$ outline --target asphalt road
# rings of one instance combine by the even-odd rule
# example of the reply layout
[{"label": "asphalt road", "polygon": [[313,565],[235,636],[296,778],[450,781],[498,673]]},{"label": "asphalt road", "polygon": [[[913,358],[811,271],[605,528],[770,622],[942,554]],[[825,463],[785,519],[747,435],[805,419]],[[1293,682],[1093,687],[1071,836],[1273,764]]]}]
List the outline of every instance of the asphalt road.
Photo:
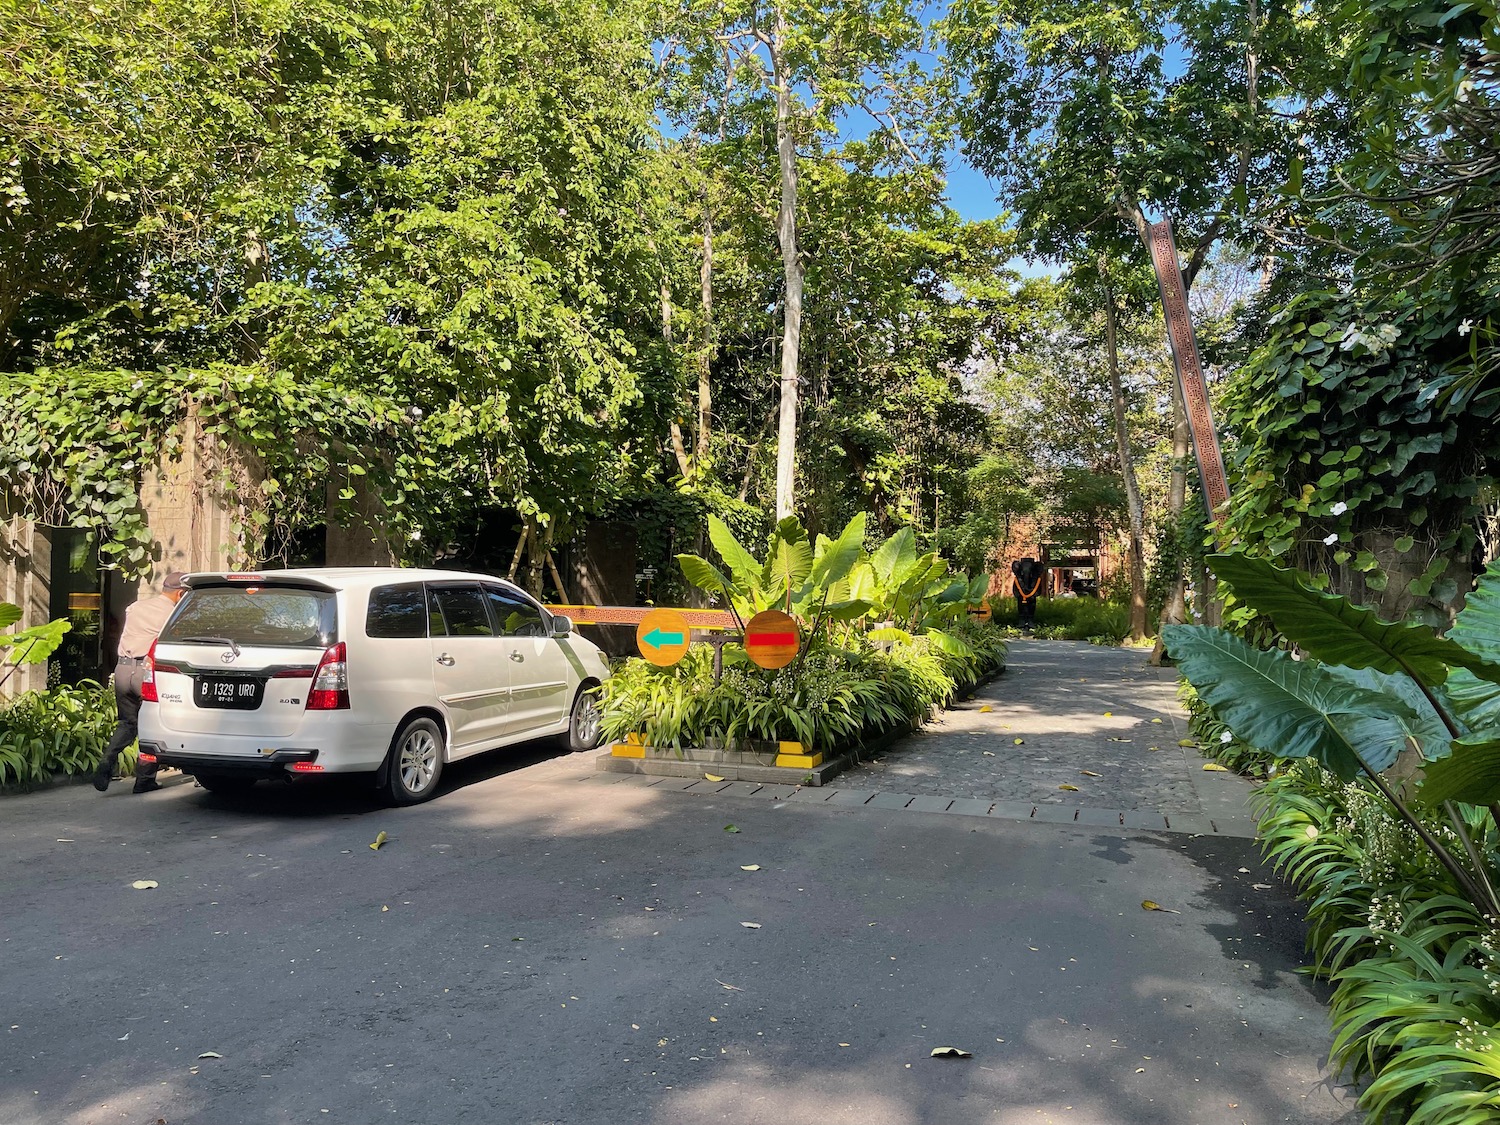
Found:
[{"label": "asphalt road", "polygon": [[[1327,1015],[1303,976],[1298,909],[1259,865],[1250,841],[1048,824],[661,790],[634,778],[590,774],[586,761],[505,752],[450,769],[445,792],[430,804],[398,812],[376,806],[361,791],[320,782],[219,799],[183,780],[147,797],[75,786],[0,800],[0,1123],[59,1123],[403,1122],[899,1125],[976,1123],[1355,1122],[1350,1095],[1326,1073]],[[932,1059],[939,1045],[972,1051],[972,1059]],[[1143,898],[1182,913],[1144,912]]]}]

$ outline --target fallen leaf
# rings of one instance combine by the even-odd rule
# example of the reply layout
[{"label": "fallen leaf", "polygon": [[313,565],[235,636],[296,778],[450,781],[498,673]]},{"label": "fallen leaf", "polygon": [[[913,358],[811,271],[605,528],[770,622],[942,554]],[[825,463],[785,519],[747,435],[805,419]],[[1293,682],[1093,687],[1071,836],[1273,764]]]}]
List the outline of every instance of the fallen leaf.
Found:
[{"label": "fallen leaf", "polygon": [[197,1057],[200,1059],[219,1059],[223,1058],[222,1054],[214,1051],[201,1052]]},{"label": "fallen leaf", "polygon": [[989,713],[993,711],[993,707],[989,705],[984,705],[979,708],[979,713]]},{"label": "fallen leaf", "polygon": [[1152,746],[1147,748],[1151,752],[1159,752],[1161,748],[1157,746]]},{"label": "fallen leaf", "polygon": [[1103,713],[1103,717],[1112,717],[1113,715],[1112,711],[1107,711]]},{"label": "fallen leaf", "polygon": [[130,1034],[128,1031],[124,1036],[118,1037],[117,1041],[125,1041],[129,1039]]},{"label": "fallen leaf", "polygon": [[719,1022],[717,1017],[712,1016],[708,1017],[710,1022]]},{"label": "fallen leaf", "polygon": [[1194,740],[1188,739],[1179,740],[1178,745],[1181,747],[1194,748],[1198,745]]},{"label": "fallen leaf", "polygon": [[745,928],[756,929],[762,928],[760,923],[748,921],[741,921],[741,926]]},{"label": "fallen leaf", "polygon": [[1128,743],[1132,741],[1131,739],[1117,736],[1109,736],[1108,741],[1120,743]]},{"label": "fallen leaf", "polygon": [[736,826],[732,824],[724,826],[724,832],[735,833],[739,833],[740,829]]},{"label": "fallen leaf", "polygon": [[724,989],[732,991],[743,991],[743,989],[739,987],[722,981],[715,978],[715,982],[721,985]]},{"label": "fallen leaf", "polygon": [[1231,772],[1224,766],[1214,762],[1210,762],[1203,765],[1202,770],[1208,772]]},{"label": "fallen leaf", "polygon": [[386,832],[382,830],[377,835],[374,842],[369,845],[370,849],[378,851],[388,840],[388,836]]},{"label": "fallen leaf", "polygon": [[64,843],[68,843],[75,842],[73,839],[65,838],[57,838],[55,842]]},{"label": "fallen leaf", "polygon": [[382,905],[381,910],[383,912],[388,912],[390,908],[388,905]]},{"label": "fallen leaf", "polygon": [[721,782],[725,780],[725,778],[721,776],[709,773],[705,773],[704,778],[712,782]]},{"label": "fallen leaf", "polygon": [[1143,910],[1168,912],[1180,915],[1180,911],[1164,907],[1151,900],[1142,900],[1141,905]]},{"label": "fallen leaf", "polygon": [[1149,720],[1154,724],[1163,724],[1163,719],[1156,717]]},{"label": "fallen leaf", "polygon": [[982,754],[984,756],[996,756],[994,752],[988,751],[983,751]]},{"label": "fallen leaf", "polygon": [[1082,769],[1078,772],[1084,776],[1097,778],[1103,776],[1095,772],[1086,769]]},{"label": "fallen leaf", "polygon": [[839,1043],[838,1046],[846,1048],[850,1046],[850,1044],[848,1043]]},{"label": "fallen leaf", "polygon": [[1238,869],[1238,873],[1251,873],[1250,869],[1246,867],[1242,867]]},{"label": "fallen leaf", "polygon": [[1135,1073],[1140,1074],[1145,1074],[1145,1068],[1136,1068]]},{"label": "fallen leaf", "polygon": [[938,1058],[973,1058],[972,1052],[952,1046],[940,1046],[931,1050],[931,1057]]},{"label": "fallen leaf", "polygon": [[1271,885],[1260,883],[1252,884],[1252,889],[1261,890],[1268,890],[1273,889]]},{"label": "fallen leaf", "polygon": [[1015,745],[1020,745],[1024,744],[1024,740],[1021,738],[1017,738],[1013,740]]},{"label": "fallen leaf", "polygon": [[741,865],[741,870],[751,872],[759,871],[761,867],[757,864],[752,864],[750,865]]},{"label": "fallen leaf", "polygon": [[1075,792],[1079,791],[1078,787],[1064,782],[1057,787],[1061,790]]},{"label": "fallen leaf", "polygon": [[159,885],[157,881],[153,880],[137,880],[132,883],[133,889],[143,890],[148,889],[156,889]]}]

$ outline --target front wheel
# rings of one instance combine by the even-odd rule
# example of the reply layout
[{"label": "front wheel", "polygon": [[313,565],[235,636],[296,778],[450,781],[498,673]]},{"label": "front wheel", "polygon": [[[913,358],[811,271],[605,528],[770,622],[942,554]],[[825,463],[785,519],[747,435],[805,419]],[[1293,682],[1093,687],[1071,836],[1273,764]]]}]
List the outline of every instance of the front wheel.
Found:
[{"label": "front wheel", "polygon": [[599,686],[587,686],[580,689],[574,701],[565,738],[567,748],[575,753],[595,749],[602,740],[602,725],[603,713],[598,696]]},{"label": "front wheel", "polygon": [[444,752],[444,736],[439,725],[429,718],[416,718],[407,723],[398,734],[392,748],[385,793],[393,805],[409,805],[429,799],[435,792],[442,771]]}]

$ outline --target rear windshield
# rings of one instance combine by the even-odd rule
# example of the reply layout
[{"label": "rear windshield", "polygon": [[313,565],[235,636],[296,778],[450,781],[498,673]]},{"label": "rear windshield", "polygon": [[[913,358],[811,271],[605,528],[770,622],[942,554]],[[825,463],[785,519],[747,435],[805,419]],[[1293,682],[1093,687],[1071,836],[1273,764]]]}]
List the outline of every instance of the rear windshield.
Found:
[{"label": "rear windshield", "polygon": [[273,586],[251,587],[215,587],[192,589],[186,594],[159,638],[164,642],[184,643],[228,640],[245,645],[278,647],[328,647],[337,641],[337,616],[335,595],[330,591]]}]

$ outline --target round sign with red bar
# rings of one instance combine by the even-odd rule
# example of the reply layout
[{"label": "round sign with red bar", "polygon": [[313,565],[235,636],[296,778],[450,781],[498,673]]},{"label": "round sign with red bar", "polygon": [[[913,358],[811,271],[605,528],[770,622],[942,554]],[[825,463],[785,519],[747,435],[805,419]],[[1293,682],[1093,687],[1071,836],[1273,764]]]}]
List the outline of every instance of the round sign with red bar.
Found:
[{"label": "round sign with red bar", "polygon": [[799,633],[795,619],[780,611],[766,610],[755,615],[745,626],[744,645],[747,654],[754,663],[764,668],[773,669],[784,667],[796,657],[799,647]]},{"label": "round sign with red bar", "polygon": [[637,626],[636,635],[638,650],[649,663],[663,667],[675,664],[687,653],[690,639],[690,629],[684,615],[676,610],[663,608],[650,611]]}]

